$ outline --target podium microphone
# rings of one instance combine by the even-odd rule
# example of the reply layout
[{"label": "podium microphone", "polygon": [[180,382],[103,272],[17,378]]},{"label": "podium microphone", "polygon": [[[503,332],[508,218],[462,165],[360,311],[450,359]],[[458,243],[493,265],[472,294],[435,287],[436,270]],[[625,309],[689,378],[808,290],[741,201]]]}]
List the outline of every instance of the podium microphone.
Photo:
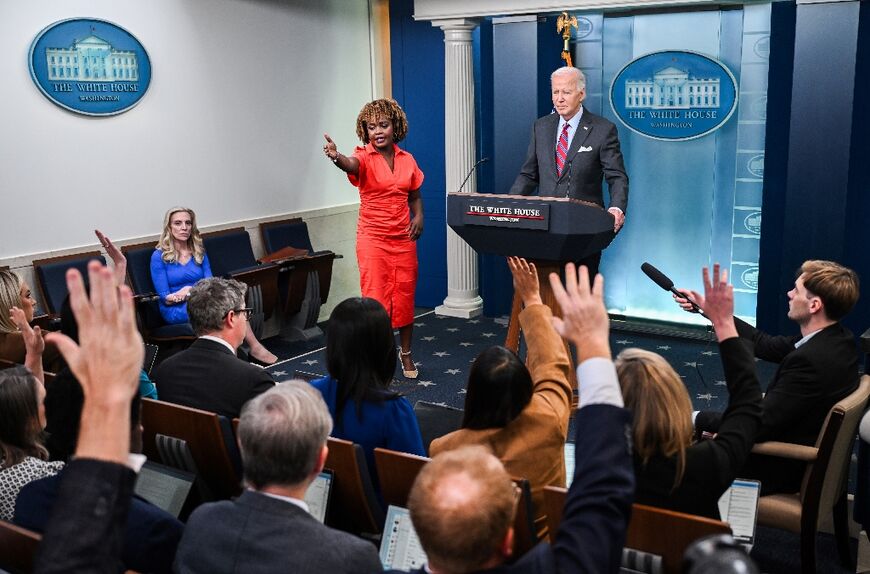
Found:
[{"label": "podium microphone", "polygon": [[706,317],[700,307],[685,294],[675,289],[674,282],[655,267],[647,262],[644,262],[641,266],[641,270],[655,283],[665,291],[669,291],[682,298],[687,299],[692,306],[692,312],[698,313]]},{"label": "podium microphone", "polygon": [[475,163],[469,171],[456,192],[462,192],[464,186],[478,167],[483,163],[489,161],[490,157],[483,157]]}]

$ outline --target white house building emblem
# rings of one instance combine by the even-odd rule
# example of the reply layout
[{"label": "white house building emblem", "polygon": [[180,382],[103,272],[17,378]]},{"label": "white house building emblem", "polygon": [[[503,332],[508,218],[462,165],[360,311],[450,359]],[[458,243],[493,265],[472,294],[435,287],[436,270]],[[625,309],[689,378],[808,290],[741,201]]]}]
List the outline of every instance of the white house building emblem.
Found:
[{"label": "white house building emblem", "polygon": [[88,115],[112,115],[124,112],[137,104],[145,94],[150,83],[151,67],[147,52],[137,39],[124,29],[105,21],[93,19],[72,19],[55,23],[41,31],[32,42],[29,59],[30,71],[34,82],[44,95],[58,105],[69,110]]},{"label": "white house building emblem", "polygon": [[668,51],[647,54],[628,63],[616,76],[611,86],[610,95],[611,106],[619,119],[631,130],[654,139],[673,140],[687,140],[703,136],[721,127],[731,116],[736,108],[737,98],[737,87],[735,78],[723,64],[709,57],[692,52],[678,51]]}]

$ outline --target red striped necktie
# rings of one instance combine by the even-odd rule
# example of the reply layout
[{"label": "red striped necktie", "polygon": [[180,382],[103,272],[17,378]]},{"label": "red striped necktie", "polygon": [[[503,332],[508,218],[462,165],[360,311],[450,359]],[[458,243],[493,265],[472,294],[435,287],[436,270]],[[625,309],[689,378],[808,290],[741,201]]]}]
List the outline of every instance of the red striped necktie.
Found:
[{"label": "red striped necktie", "polygon": [[563,126],[556,150],[555,158],[557,170],[557,177],[561,177],[567,157],[568,145],[568,130],[570,126],[567,122]]}]

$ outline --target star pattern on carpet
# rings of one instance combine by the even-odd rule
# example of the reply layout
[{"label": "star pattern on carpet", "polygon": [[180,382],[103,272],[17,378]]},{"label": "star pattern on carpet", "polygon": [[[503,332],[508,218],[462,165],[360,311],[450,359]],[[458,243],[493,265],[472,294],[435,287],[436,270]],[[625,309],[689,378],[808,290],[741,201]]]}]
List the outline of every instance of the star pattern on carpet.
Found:
[{"label": "star pattern on carpet", "polygon": [[714,383],[715,386],[727,386],[727,382],[723,380],[716,380]]},{"label": "star pattern on carpet", "polygon": [[[406,397],[412,405],[419,400],[446,405],[455,408],[463,408],[467,374],[478,355],[494,343],[502,343],[506,335],[503,318],[479,317],[468,319],[452,317],[437,317],[427,308],[416,316],[413,343],[414,357],[425,359],[413,361],[420,371],[419,379],[407,379],[402,376],[400,362],[396,362],[395,381],[392,388]],[[723,411],[727,406],[728,392],[724,387],[724,371],[715,342],[684,339],[614,329],[611,333],[610,344],[617,352],[629,345],[661,354],[674,368],[692,400],[694,410],[706,409]],[[304,378],[318,378],[326,375],[325,348],[325,335],[314,340],[292,343],[275,338],[266,340],[267,347],[281,358],[281,364],[267,369],[276,380],[286,380],[297,375]],[[762,361],[756,365],[763,388],[774,375],[777,366]],[[526,343],[521,339],[519,354],[524,361],[526,357]]]}]

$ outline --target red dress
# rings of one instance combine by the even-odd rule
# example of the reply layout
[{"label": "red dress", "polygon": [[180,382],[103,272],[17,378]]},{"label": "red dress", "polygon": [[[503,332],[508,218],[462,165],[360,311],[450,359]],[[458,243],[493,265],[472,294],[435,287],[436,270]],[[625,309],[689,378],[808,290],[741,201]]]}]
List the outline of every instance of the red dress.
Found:
[{"label": "red dress", "polygon": [[414,302],[418,263],[415,242],[409,238],[410,212],[408,201],[409,193],[422,187],[424,176],[411,154],[394,145],[394,170],[390,171],[387,160],[370,144],[355,148],[353,154],[359,161],[359,175],[348,174],[348,180],[360,190],[360,208],[357,235],[357,253],[362,295],[378,300],[387,310],[394,328],[405,326],[413,322]]}]

